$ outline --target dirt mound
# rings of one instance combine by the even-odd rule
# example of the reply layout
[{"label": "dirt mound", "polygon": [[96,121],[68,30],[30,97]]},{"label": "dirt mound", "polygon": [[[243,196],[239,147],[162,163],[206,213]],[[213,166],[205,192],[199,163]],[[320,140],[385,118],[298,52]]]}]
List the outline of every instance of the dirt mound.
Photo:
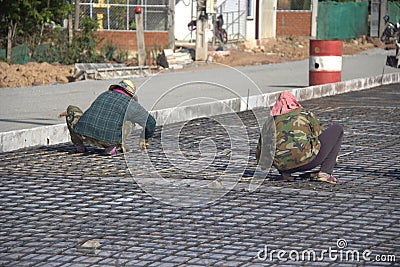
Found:
[{"label": "dirt mound", "polygon": [[75,71],[74,66],[65,66],[58,64],[41,63],[33,62],[28,63],[24,65],[20,65],[16,64],[10,65],[4,62],[0,62],[0,87],[18,87],[29,86],[48,85],[56,83],[67,83],[71,81]]},{"label": "dirt mound", "polygon": [[[265,64],[270,64],[309,59],[309,44],[310,42],[308,38],[300,38],[283,38],[267,40],[256,46],[249,48],[243,45],[238,47],[235,49],[230,49],[230,53],[229,56],[214,59],[216,62],[232,66],[254,65]],[[343,42],[342,55],[351,55],[379,46],[376,42],[368,42],[365,40],[352,40],[348,42]]]}]

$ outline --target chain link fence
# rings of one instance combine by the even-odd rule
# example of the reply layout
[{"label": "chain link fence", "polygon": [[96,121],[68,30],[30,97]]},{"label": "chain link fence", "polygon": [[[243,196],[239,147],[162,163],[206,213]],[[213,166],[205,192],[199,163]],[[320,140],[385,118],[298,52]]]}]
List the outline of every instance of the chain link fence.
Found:
[{"label": "chain link fence", "polygon": [[97,21],[99,29],[106,30],[136,30],[135,17],[134,9],[137,7],[141,7],[143,11],[143,15],[144,31],[168,31],[168,20],[169,0],[91,0],[81,0],[80,7],[80,23],[85,17],[89,17]]},{"label": "chain link fence", "polygon": [[311,0],[278,0],[277,7],[278,5],[278,10],[282,11],[283,10],[311,10]]}]

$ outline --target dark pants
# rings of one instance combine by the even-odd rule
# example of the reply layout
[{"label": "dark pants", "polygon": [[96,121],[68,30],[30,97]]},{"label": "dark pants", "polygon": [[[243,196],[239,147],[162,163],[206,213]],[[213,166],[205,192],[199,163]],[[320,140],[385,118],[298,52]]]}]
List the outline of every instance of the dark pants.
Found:
[{"label": "dark pants", "polygon": [[321,165],[320,171],[325,173],[332,174],[333,173],[333,169],[336,163],[336,159],[340,149],[342,141],[343,135],[343,128],[339,125],[333,124],[322,132],[318,138],[319,138],[321,145],[320,150],[315,159],[308,163],[302,166],[289,170],[284,171],[285,174],[291,174],[291,173],[308,171],[317,167]]}]

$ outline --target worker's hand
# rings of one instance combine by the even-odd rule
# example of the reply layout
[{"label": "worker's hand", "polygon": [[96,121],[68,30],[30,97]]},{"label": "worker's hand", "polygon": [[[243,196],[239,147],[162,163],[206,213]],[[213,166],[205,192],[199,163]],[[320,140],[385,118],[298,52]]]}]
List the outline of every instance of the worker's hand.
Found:
[{"label": "worker's hand", "polygon": [[141,139],[139,142],[139,148],[144,149],[150,148],[149,147],[150,145],[146,139]]},{"label": "worker's hand", "polygon": [[58,118],[65,117],[67,116],[67,112],[65,111],[61,113],[57,116],[60,117]]}]

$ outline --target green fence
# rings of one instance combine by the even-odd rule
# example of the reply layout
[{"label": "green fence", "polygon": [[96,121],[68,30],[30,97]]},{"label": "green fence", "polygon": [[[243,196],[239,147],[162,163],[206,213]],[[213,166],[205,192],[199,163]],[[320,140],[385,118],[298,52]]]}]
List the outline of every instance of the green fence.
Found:
[{"label": "green fence", "polygon": [[[12,57],[11,64],[25,64],[31,61],[38,62],[45,62],[52,63],[57,62],[60,60],[57,56],[57,52],[56,48],[52,48],[48,45],[41,45],[37,46],[32,56],[30,55],[28,47],[26,44],[18,45],[12,48]],[[6,61],[6,49],[0,49],[0,61]]]},{"label": "green fence", "polygon": [[397,2],[391,1],[390,1],[387,3],[388,7],[388,13],[390,17],[390,21],[393,23],[395,23],[400,22],[400,2],[396,1]]},{"label": "green fence", "polygon": [[[28,46],[25,44],[21,44],[23,45],[19,45],[12,48],[12,63],[15,64],[25,64],[29,62],[30,60]],[[0,49],[0,60],[2,61],[6,61],[6,49]]]},{"label": "green fence", "polygon": [[317,39],[321,40],[348,39],[355,38],[368,34],[368,2],[339,2],[329,1],[327,2],[319,2],[318,7],[317,35]]}]

